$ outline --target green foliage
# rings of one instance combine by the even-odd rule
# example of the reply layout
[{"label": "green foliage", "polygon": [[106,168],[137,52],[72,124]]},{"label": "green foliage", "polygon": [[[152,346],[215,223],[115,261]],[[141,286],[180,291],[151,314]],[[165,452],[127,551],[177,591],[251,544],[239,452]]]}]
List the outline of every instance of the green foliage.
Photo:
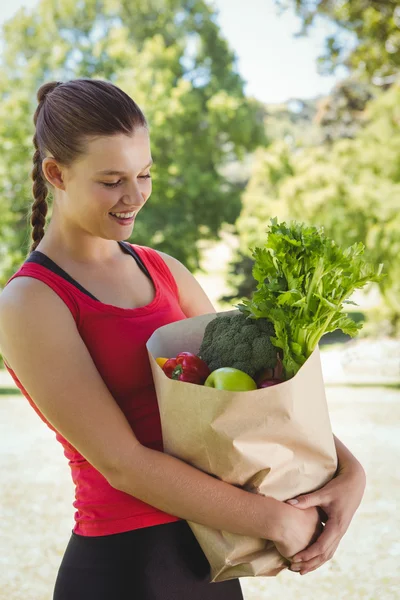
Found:
[{"label": "green foliage", "polygon": [[381,280],[380,272],[381,268],[377,269],[363,260],[364,245],[358,242],[346,249],[341,248],[325,235],[323,228],[317,228],[294,222],[289,224],[272,219],[265,244],[253,250],[254,265],[253,276],[258,283],[257,289],[250,300],[246,300],[238,307],[246,317],[250,316],[255,319],[268,319],[274,324],[275,336],[271,338],[272,343],[283,351],[283,365],[287,378],[294,376],[316,347],[324,334],[339,329],[352,337],[362,328],[344,313],[344,304],[352,303],[348,299],[356,289],[363,288],[367,283]]},{"label": "green foliage", "polygon": [[243,371],[252,377],[265,368],[275,368],[277,361],[277,351],[270,339],[274,332],[274,327],[265,319],[255,319],[248,318],[242,314],[217,316],[206,327],[201,345],[198,354],[207,364],[211,371],[224,367],[232,367]]},{"label": "green foliage", "polygon": [[[280,219],[296,219],[309,224],[325,227],[326,234],[344,247],[361,241],[366,247],[365,255],[367,260],[376,264],[384,263],[386,276],[378,283],[392,333],[400,328],[400,161],[400,85],[396,84],[367,106],[368,124],[360,130],[353,140],[337,140],[331,147],[321,146],[294,149],[284,143],[276,143],[267,150],[260,150],[257,155],[252,176],[243,197],[243,210],[236,224],[240,239],[240,256],[250,257],[249,248],[265,244],[266,224],[274,214]],[[253,291],[255,283],[249,277],[248,267],[242,289],[238,289],[236,273],[232,278],[231,283],[233,290],[232,298],[249,297],[249,293],[241,294],[242,290]],[[234,263],[232,269],[238,271]]]},{"label": "green foliage", "polygon": [[340,82],[335,86],[330,95],[320,101],[317,114],[314,122],[320,126],[323,143],[328,143],[341,138],[353,139],[361,128],[367,124],[366,107],[368,103],[377,93],[372,85],[358,81],[356,78],[349,78]]},{"label": "green foliage", "polygon": [[392,81],[392,77],[398,73],[400,65],[400,0],[343,0],[339,2],[322,0],[275,0],[276,4],[284,9],[291,7],[301,19],[303,24],[302,33],[306,33],[316,20],[324,19],[336,25],[336,31],[327,37],[325,47],[325,54],[320,57],[320,64],[323,71],[332,72],[340,65],[346,65],[351,72],[357,72],[359,76],[368,81],[372,79],[376,83],[380,85]]},{"label": "green foliage", "polygon": [[322,143],[323,137],[321,130],[316,121],[316,117],[319,110],[319,100],[304,100],[296,99],[287,103],[275,104],[267,104],[266,109],[265,125],[269,140],[275,141],[285,141],[289,144],[297,146],[307,146]]},{"label": "green foliage", "polygon": [[4,49],[0,69],[0,145],[5,150],[0,159],[0,283],[4,283],[25,258],[30,244],[28,220],[32,200],[30,174],[33,152],[32,137],[34,132],[32,119],[36,106],[36,91],[42,83],[55,79],[63,81],[80,77],[89,77],[110,80],[131,95],[143,110],[150,125],[153,156],[155,160],[152,197],[135,225],[132,241],[170,253],[192,270],[199,266],[198,239],[216,239],[223,222],[233,223],[240,212],[240,186],[226,179],[222,172],[229,161],[242,159],[244,155],[266,141],[260,105],[243,95],[243,81],[236,70],[235,57],[218,29],[212,9],[202,0],[139,0],[133,4],[128,0],[83,0],[77,4],[74,0],[42,0],[32,12],[22,9],[4,25],[3,36]]}]

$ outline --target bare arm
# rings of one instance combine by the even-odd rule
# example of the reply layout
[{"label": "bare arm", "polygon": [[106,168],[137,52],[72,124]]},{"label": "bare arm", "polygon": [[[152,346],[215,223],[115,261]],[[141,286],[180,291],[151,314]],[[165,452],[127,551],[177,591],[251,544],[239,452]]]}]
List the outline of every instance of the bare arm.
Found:
[{"label": "bare arm", "polygon": [[70,311],[59,297],[45,284],[35,279],[20,277],[9,283],[0,296],[0,347],[4,357],[47,420],[116,488],[124,491],[164,511],[182,518],[235,533],[276,540],[281,538],[283,522],[288,514],[297,509],[274,499],[252,494],[210,476],[176,458],[143,446],[137,440],[130,425],[109,391],[98,371],[78,331]]},{"label": "bare arm", "polygon": [[338,460],[338,471],[345,472],[353,472],[358,473],[361,477],[365,479],[365,473],[363,468],[361,464],[357,459],[343,443],[334,435],[334,439]]}]

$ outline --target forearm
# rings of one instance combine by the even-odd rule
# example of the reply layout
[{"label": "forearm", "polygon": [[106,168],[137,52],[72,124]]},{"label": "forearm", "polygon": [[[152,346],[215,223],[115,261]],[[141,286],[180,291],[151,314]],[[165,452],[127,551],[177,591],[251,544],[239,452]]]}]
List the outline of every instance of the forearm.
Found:
[{"label": "forearm", "polygon": [[282,533],[282,524],[288,510],[296,510],[284,503],[268,497],[251,493],[219,480],[172,456],[138,445],[133,453],[128,465],[122,471],[115,487],[161,510],[178,517],[217,529],[239,534],[279,541]]},{"label": "forearm", "polygon": [[364,471],[361,463],[357,459],[343,443],[334,435],[335,446],[338,458],[338,469],[343,472],[344,471],[351,471],[360,472],[361,475]]}]

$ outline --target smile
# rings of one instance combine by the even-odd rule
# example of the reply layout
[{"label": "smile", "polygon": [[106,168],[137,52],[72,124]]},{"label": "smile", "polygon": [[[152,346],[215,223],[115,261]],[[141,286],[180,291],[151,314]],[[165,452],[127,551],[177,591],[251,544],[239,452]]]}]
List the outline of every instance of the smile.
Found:
[{"label": "smile", "polygon": [[119,218],[123,218],[127,219],[131,218],[135,215],[135,211],[127,213],[110,213],[110,214]]},{"label": "smile", "polygon": [[136,214],[135,212],[133,213],[127,213],[126,212],[124,216],[118,216],[122,214],[120,213],[109,213],[110,217],[119,224],[121,225],[125,225],[126,226],[132,224],[135,219]]}]

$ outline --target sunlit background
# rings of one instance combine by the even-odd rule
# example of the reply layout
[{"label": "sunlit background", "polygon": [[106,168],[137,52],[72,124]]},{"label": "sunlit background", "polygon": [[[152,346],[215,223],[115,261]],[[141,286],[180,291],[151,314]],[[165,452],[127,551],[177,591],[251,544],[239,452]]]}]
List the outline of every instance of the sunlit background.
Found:
[{"label": "sunlit background", "polygon": [[[143,109],[150,124],[154,159],[153,196],[135,225],[130,241],[161,250],[179,259],[195,274],[217,309],[224,310],[253,293],[251,247],[262,245],[270,218],[295,219],[322,226],[341,245],[364,242],[366,257],[377,265],[384,263],[385,279],[354,295],[353,318],[365,325],[355,341],[337,332],[326,336],[320,346],[333,430],[358,457],[367,471],[368,485],[363,501],[333,560],[305,578],[285,571],[276,578],[241,579],[246,600],[276,599],[295,600],[393,600],[400,597],[399,558],[399,519],[395,509],[399,482],[400,361],[400,1],[366,2],[307,0],[35,0],[0,2],[0,287],[24,261],[30,245],[29,214],[31,201],[32,119],[36,106],[36,91],[44,81],[89,77],[108,79],[129,93]],[[73,525],[73,489],[66,461],[54,437],[15,388],[7,372],[0,369],[1,458],[0,600],[51,600],[55,576]]]}]

